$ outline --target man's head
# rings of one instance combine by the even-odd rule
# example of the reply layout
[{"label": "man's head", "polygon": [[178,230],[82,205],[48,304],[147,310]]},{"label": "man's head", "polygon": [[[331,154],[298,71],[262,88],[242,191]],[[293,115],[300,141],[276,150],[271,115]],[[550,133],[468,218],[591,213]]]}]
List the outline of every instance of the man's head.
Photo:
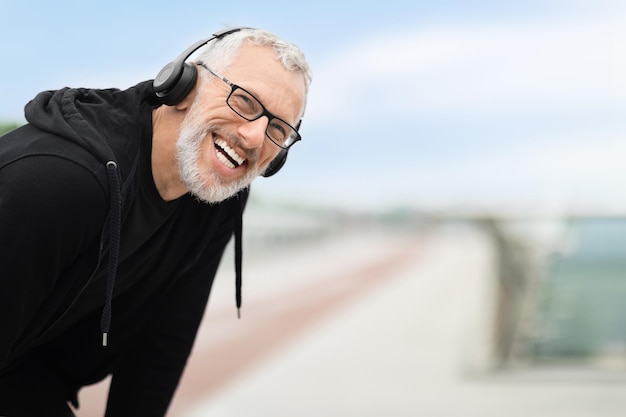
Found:
[{"label": "man's head", "polygon": [[189,191],[201,200],[211,203],[222,201],[248,185],[262,173],[283,148],[289,147],[300,136],[294,130],[303,116],[311,73],[303,54],[296,46],[285,42],[265,31],[253,29],[244,29],[209,43],[197,59],[198,81],[187,99],[191,102],[181,126],[177,146],[177,158],[179,171],[182,181]]}]

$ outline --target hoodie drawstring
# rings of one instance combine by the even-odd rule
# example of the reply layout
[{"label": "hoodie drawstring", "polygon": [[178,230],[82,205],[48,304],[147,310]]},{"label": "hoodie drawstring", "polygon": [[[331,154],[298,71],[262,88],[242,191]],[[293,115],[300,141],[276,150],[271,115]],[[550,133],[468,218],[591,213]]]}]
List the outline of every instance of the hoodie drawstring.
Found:
[{"label": "hoodie drawstring", "polygon": [[234,219],[235,249],[235,269],[236,277],[235,281],[236,289],[236,297],[237,315],[239,319],[241,316],[240,311],[242,303],[242,226],[243,208],[243,204],[240,198],[237,198],[238,203],[237,205],[238,213],[235,214]]},{"label": "hoodie drawstring", "polygon": [[108,177],[110,200],[109,225],[109,252],[107,270],[105,301],[101,317],[101,330],[103,338],[102,341],[103,346],[108,346],[108,333],[110,329],[113,292],[117,271],[119,257],[120,243],[121,215],[121,194],[119,177],[117,171],[117,164],[113,161],[109,161],[106,165]]}]

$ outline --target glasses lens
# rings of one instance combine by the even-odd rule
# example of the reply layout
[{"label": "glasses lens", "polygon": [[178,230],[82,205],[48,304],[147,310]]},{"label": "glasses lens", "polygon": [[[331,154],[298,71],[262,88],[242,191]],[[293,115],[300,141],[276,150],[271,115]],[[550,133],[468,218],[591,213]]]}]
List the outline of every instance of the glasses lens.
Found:
[{"label": "glasses lens", "polygon": [[278,146],[284,148],[288,148],[301,138],[296,130],[290,125],[266,112],[261,103],[251,94],[240,87],[236,86],[227,99],[227,103],[232,110],[245,119],[251,121],[256,120],[264,114],[271,118],[266,130],[267,136]]},{"label": "glasses lens", "polygon": [[249,120],[254,120],[263,113],[263,107],[257,99],[246,91],[240,88],[236,88],[228,97],[227,104],[237,113],[241,116]]},{"label": "glasses lens", "polygon": [[270,139],[278,145],[285,148],[290,146],[297,140],[298,134],[291,126],[279,119],[275,118],[274,117],[268,125],[266,132]]}]

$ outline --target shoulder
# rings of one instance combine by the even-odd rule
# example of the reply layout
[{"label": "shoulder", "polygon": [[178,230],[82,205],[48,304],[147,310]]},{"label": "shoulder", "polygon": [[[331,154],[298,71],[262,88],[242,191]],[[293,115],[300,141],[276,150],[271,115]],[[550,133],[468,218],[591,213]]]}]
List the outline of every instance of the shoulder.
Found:
[{"label": "shoulder", "polygon": [[48,156],[57,157],[57,161],[62,165],[68,165],[63,160],[82,166],[95,175],[102,164],[91,152],[73,142],[53,133],[41,130],[29,124],[27,124],[1,137],[0,138],[0,171],[11,165],[29,164],[34,160]]},{"label": "shoulder", "polygon": [[99,218],[103,219],[106,213],[106,205],[107,195],[97,175],[73,160],[58,155],[37,154],[20,157],[0,167],[0,208],[6,213],[20,213],[25,216],[34,215],[56,221],[66,218],[72,221],[77,221],[81,218],[89,217],[91,221]]}]

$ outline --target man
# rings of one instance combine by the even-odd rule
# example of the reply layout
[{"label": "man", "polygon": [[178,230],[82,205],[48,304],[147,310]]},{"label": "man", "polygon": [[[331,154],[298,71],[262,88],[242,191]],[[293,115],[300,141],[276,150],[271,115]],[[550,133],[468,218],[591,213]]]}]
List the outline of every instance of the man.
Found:
[{"label": "man", "polygon": [[[301,50],[262,30],[243,28],[224,31],[189,48],[154,79],[124,91],[114,90],[65,89],[40,93],[24,110],[28,124],[0,138],[0,408],[0,416],[73,416],[68,401],[76,407],[79,388],[112,375],[106,416],[164,416],[191,349],[224,248],[234,233],[236,246],[237,306],[241,305],[241,218],[251,180],[280,167],[291,145],[300,139],[297,129],[303,115],[311,74]],[[204,46],[196,62],[184,62],[199,46]]]}]

